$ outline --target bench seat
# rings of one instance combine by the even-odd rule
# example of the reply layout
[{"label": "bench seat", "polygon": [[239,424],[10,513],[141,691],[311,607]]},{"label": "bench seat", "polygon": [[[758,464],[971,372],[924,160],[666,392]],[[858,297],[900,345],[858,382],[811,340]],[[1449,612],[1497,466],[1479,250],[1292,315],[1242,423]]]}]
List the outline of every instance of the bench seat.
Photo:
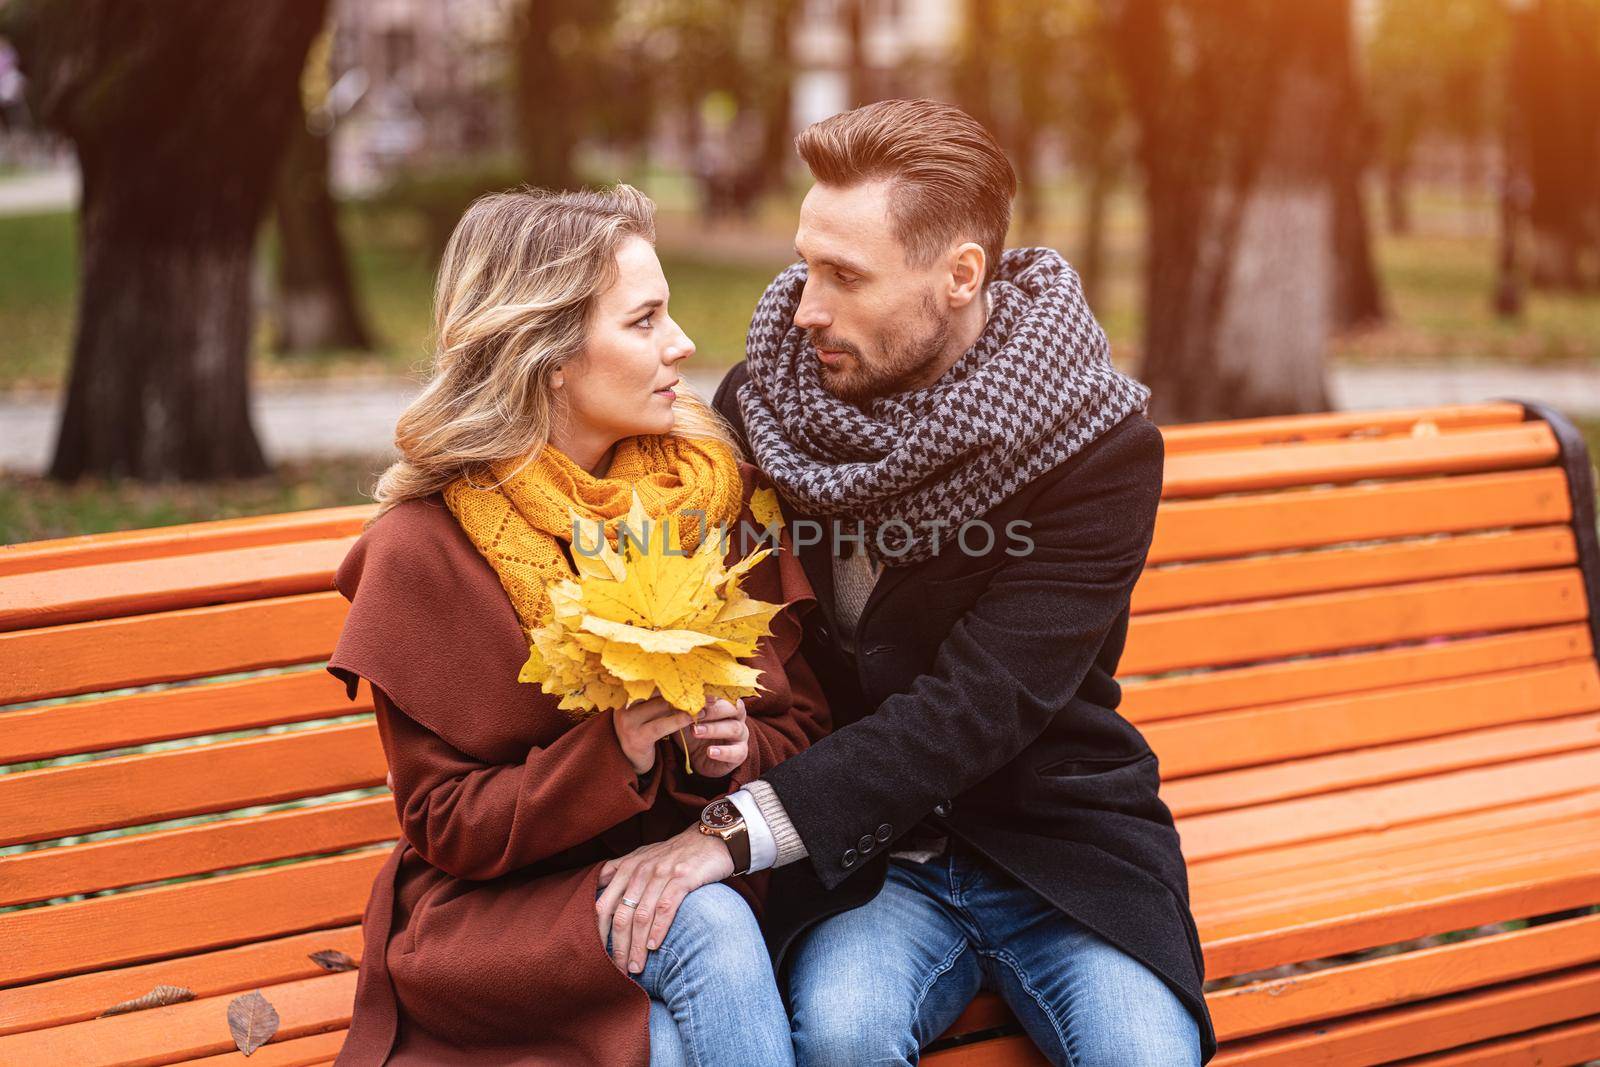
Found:
[{"label": "bench seat", "polygon": [[[1558,414],[1529,405],[1501,404],[1266,419],[1168,429],[1164,497],[1122,664],[1123,712],[1150,739],[1182,838],[1220,1048],[1215,1064],[1564,1064],[1600,1058],[1600,680],[1593,604],[1600,590],[1591,468],[1579,436]],[[224,1022],[228,1000],[258,988],[280,1014],[279,1032],[249,1063],[331,1064],[348,1026],[356,973],[323,970],[309,954],[332,949],[359,959],[366,895],[398,832],[367,688],[353,705],[323,668],[345,614],[330,577],[371,509],[354,507],[41,542],[0,548],[0,1064],[243,1063]],[[1043,1063],[1001,1002],[981,994],[925,1061],[940,1066]],[[194,1000],[98,1019],[99,1011],[165,984],[187,988]]]}]

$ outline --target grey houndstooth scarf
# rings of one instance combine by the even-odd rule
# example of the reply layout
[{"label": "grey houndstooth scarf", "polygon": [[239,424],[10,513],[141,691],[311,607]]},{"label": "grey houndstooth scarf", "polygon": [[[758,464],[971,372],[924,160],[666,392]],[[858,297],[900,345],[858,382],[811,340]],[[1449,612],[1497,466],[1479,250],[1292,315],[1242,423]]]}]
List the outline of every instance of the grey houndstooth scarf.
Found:
[{"label": "grey houndstooth scarf", "polygon": [[1006,250],[988,286],[990,317],[978,340],[940,379],[928,387],[870,400],[863,408],[836,398],[823,387],[807,331],[792,323],[807,273],[804,263],[796,263],[777,276],[757,304],[747,340],[748,379],[737,396],[757,463],[796,507],[808,514],[863,522],[869,557],[890,566],[922,562],[952,542],[961,523],[981,517],[1020,487],[1072,456],[1133,411],[1147,411],[1149,388],[1113,368],[1105,335],[1086,303],[1078,275],[1057,252],[1043,247]]}]

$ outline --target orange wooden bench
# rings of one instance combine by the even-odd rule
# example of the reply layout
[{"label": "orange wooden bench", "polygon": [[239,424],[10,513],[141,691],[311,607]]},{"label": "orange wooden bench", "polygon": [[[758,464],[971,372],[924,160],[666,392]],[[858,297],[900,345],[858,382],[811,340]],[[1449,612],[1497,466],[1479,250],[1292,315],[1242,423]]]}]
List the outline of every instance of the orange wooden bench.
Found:
[{"label": "orange wooden bench", "polygon": [[[1223,1064],[1566,1064],[1600,1056],[1600,693],[1593,605],[1600,593],[1591,471],[1581,439],[1552,413],[1506,404],[1234,422],[1170,429],[1164,500],[1123,663],[1127,713],[1156,748],[1189,863]],[[0,560],[0,1065],[222,1063],[238,1058],[224,1016],[230,999],[259,988],[282,1022],[251,1064],[330,1063],[344,1039],[356,974],[323,970],[308,954],[331,949],[359,957],[363,904],[397,830],[369,702],[353,705],[323,668],[347,607],[330,580],[368,510],[365,506],[8,546]],[[1039,1062],[995,999],[978,999],[927,1062],[945,1066]],[[188,989],[193,1000],[101,1018],[99,1012],[165,984]]]}]

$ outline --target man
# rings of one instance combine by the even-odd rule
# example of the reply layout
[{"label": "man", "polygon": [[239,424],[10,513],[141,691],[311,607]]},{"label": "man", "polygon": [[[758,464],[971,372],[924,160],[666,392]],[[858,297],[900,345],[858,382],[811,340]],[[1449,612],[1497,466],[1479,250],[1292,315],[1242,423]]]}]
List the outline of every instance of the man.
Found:
[{"label": "man", "polygon": [[1117,372],[1073,270],[1049,249],[1002,250],[1016,178],[990,134],[956,107],[925,101],[883,101],[809,126],[795,141],[816,182],[801,207],[794,264],[776,279],[755,310],[744,361],[726,376],[714,400],[779,490],[798,555],[819,596],[801,648],[830,698],[836,731],[727,799],[709,804],[702,826],[606,865],[601,907],[640,944],[657,944],[684,892],[737,871],[775,867],[764,924],[791,1013],[800,1064],[912,1063],[983,987],[998,991],[1051,1063],[1178,1066],[1209,1061],[1217,1045],[1202,993],[1203,965],[1177,833],[1159,791],[1157,760],[1138,731],[1116,712],[1121,690],[1113,677],[1128,631],[1130,593],[1147,553],[1162,482],[1163,438],[1145,414],[1148,389]]}]

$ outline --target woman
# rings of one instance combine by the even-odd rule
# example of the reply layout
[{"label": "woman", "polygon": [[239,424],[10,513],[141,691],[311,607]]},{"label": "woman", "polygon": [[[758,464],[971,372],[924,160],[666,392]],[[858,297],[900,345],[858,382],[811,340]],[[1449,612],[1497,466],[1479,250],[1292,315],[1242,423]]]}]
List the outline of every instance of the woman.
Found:
[{"label": "woman", "polygon": [[[788,1023],[755,920],[765,873],[697,889],[654,950],[614,947],[597,880],[601,862],[686,828],[709,800],[739,787],[827,731],[827,707],[799,652],[799,614],[816,601],[787,542],[748,574],[742,587],[759,599],[784,603],[752,663],[762,671],[760,696],[709,705],[696,725],[658,698],[578,719],[518,674],[548,606],[544,585],[572,573],[573,512],[587,547],[600,523],[612,541],[636,490],[653,519],[668,518],[685,548],[716,527],[752,523],[751,493],[767,484],[742,460],[718,416],[680,385],[679,369],[695,347],[667,314],[668,290],[653,249],[653,205],[624,185],[606,193],[513,192],[480,197],[461,219],[442,258],[437,285],[434,375],[396,427],[399,458],[375,489],[381,509],[348,554],[334,580],[352,606],[329,666],[354,699],[359,676],[368,679],[403,834],[375,882],[364,919],[365,953],[341,1064],[767,1064],[792,1062]],[[729,562],[743,554],[737,536],[729,538]]]}]

